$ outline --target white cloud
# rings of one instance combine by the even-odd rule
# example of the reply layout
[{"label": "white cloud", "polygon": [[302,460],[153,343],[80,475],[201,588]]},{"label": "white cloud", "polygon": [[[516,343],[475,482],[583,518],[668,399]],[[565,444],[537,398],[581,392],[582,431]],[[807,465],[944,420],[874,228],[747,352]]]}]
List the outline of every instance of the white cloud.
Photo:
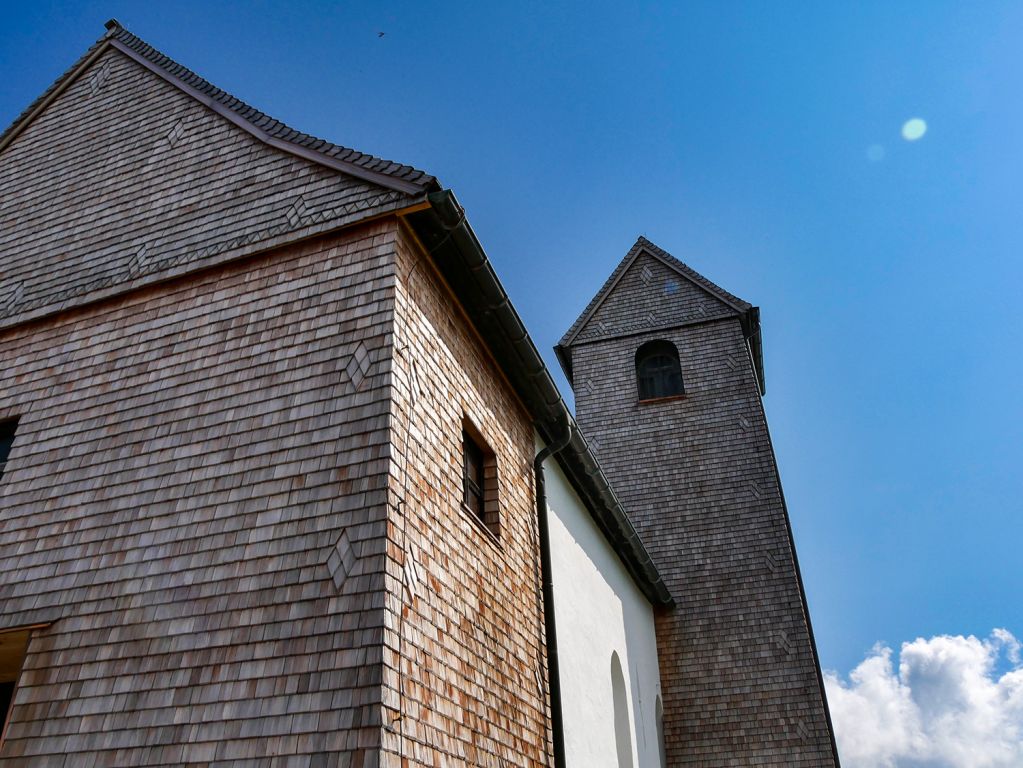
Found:
[{"label": "white cloud", "polygon": [[1007,630],[996,628],[988,639],[944,635],[902,644],[896,673],[892,649],[879,645],[843,680],[833,672],[825,672],[827,693],[843,768],[1018,768],[1023,765],[1023,671],[1020,642]]}]

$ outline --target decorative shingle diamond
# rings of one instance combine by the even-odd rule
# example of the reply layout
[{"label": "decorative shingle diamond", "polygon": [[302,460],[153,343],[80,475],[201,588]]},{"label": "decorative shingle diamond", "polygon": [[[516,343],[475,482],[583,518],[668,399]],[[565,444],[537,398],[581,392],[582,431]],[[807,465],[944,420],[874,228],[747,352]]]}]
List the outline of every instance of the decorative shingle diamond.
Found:
[{"label": "decorative shingle diamond", "polygon": [[303,196],[299,196],[297,200],[290,206],[285,215],[287,222],[291,227],[295,227],[305,218],[310,214],[309,209],[305,201]]},{"label": "decorative shingle diamond", "polygon": [[410,599],[415,599],[421,579],[420,570],[415,555],[414,547],[410,544],[406,552],[403,567],[403,583],[409,594]]},{"label": "decorative shingle diamond", "polygon": [[336,588],[340,592],[346,579],[352,572],[358,560],[358,556],[346,530],[343,530],[337,541],[328,556],[326,564]]},{"label": "decorative shingle diamond", "polygon": [[778,630],[774,636],[775,645],[781,650],[783,650],[787,655],[791,655],[794,649],[785,630]]},{"label": "decorative shingle diamond", "polygon": [[101,67],[96,70],[89,82],[90,93],[94,96],[100,91],[108,79],[110,70],[109,63],[104,63]]},{"label": "decorative shingle diamond", "polygon": [[0,313],[6,313],[10,311],[19,303],[24,292],[24,281],[22,280],[5,289],[0,295]]},{"label": "decorative shingle diamond", "polygon": [[803,719],[800,719],[797,723],[796,728],[796,732],[803,741],[808,741],[811,736],[810,730]]},{"label": "decorative shingle diamond", "polygon": [[127,277],[130,279],[136,277],[144,271],[148,261],[148,245],[143,243],[129,261]]},{"label": "decorative shingle diamond", "polygon": [[359,390],[367,377],[372,367],[372,362],[368,348],[360,341],[357,347],[353,353],[345,369],[351,389],[355,392]]},{"label": "decorative shingle diamond", "polygon": [[174,125],[168,133],[165,138],[169,147],[174,147],[185,133],[184,119],[179,119]]}]

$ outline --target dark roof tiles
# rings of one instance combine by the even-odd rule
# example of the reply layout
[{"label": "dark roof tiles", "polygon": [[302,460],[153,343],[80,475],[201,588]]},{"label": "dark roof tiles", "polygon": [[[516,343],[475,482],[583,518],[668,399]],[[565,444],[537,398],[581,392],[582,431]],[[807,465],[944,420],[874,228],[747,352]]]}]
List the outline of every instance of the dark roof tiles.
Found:
[{"label": "dark roof tiles", "polygon": [[340,159],[356,163],[370,170],[421,186],[424,190],[438,187],[435,177],[410,165],[401,164],[347,148],[299,131],[247,104],[241,100],[212,84],[192,71],[171,59],[112,20],[108,35],[191,87],[234,112],[273,137]]}]

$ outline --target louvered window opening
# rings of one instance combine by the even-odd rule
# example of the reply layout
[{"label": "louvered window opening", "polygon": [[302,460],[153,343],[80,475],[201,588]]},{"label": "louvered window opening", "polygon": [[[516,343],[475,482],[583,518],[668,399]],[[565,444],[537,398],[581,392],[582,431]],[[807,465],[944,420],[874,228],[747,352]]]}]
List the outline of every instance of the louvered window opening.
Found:
[{"label": "louvered window opening", "polygon": [[638,393],[640,400],[648,400],[685,395],[677,350],[670,342],[656,341],[644,345],[637,353],[637,371]]}]

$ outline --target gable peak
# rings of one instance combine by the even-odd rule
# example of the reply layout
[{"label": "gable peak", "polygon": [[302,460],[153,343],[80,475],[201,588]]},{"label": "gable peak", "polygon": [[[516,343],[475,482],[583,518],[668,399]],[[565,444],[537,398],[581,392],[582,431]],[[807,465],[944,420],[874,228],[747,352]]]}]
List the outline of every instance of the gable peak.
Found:
[{"label": "gable peak", "polygon": [[127,30],[117,19],[111,18],[104,24],[106,31],[88,51],[0,134],[0,153],[53,101],[84,72],[109,48],[113,48],[258,139],[277,149],[359,179],[396,191],[416,196],[440,188],[433,176],[413,167],[386,160],[303,133],[277,120],[224,91],[172,59]]},{"label": "gable peak", "polygon": [[645,254],[662,263],[671,270],[732,309],[738,314],[744,314],[753,309],[752,305],[728,292],[646,238],[640,235],[594,297],[559,342],[557,348],[565,348],[571,345],[579,333],[601,305],[610,295],[628,270],[639,258]]},{"label": "gable peak", "polygon": [[672,273],[682,278],[701,294],[717,302],[722,311],[731,316],[738,316],[749,339],[754,360],[763,390],[763,378],[760,345],[759,309],[749,303],[725,290],[646,238],[640,235],[597,293],[555,347],[555,351],[570,381],[572,377],[571,348],[601,308],[636,262],[645,256],[654,260]]}]

